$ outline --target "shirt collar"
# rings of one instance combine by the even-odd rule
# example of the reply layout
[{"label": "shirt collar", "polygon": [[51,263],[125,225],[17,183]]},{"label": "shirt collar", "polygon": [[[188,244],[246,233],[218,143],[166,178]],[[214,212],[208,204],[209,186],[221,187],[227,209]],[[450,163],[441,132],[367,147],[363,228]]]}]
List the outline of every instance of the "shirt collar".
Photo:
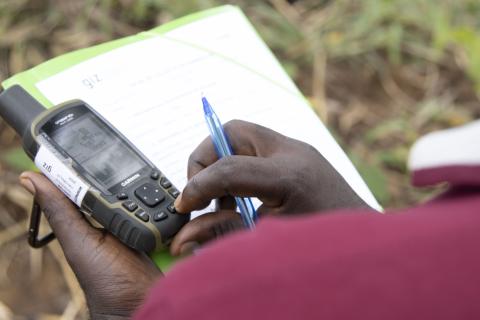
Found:
[{"label": "shirt collar", "polygon": [[411,149],[408,165],[412,173],[412,181],[415,186],[425,186],[437,184],[443,182],[447,182],[453,185],[470,185],[480,186],[480,119],[460,127],[440,131],[428,134],[417,141]]}]

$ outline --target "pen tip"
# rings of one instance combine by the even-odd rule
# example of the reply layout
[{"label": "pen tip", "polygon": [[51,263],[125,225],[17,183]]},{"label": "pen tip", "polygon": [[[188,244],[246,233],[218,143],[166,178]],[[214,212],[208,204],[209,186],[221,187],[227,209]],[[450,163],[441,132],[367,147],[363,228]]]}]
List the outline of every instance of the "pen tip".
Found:
[{"label": "pen tip", "polygon": [[212,110],[211,106],[206,98],[202,95],[202,101],[204,112],[207,116],[208,115],[212,114]]}]

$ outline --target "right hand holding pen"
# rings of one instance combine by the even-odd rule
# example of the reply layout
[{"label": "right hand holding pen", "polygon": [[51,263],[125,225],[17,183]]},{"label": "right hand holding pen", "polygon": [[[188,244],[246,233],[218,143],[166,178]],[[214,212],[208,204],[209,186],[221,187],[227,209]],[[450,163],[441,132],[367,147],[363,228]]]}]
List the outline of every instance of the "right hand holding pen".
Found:
[{"label": "right hand holding pen", "polygon": [[186,213],[204,208],[214,199],[222,199],[219,213],[208,214],[193,220],[182,229],[172,244],[172,254],[178,254],[182,244],[200,238],[202,242],[216,236],[212,230],[227,231],[240,225],[237,215],[224,209],[234,209],[234,196],[259,198],[262,204],[258,211],[259,216],[266,214],[284,214],[316,212],[341,208],[367,207],[341,176],[319,152],[308,144],[289,138],[262,126],[238,120],[227,122],[224,127],[235,154],[219,160],[210,137],[206,138],[189,157],[188,174],[189,181],[175,204],[177,211]]}]

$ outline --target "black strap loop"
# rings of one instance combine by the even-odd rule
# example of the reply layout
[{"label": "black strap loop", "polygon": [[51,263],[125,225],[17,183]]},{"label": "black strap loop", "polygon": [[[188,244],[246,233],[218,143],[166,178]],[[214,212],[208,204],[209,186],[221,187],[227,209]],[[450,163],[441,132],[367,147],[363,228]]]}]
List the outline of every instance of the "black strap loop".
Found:
[{"label": "black strap loop", "polygon": [[41,220],[41,209],[39,205],[34,200],[32,207],[30,220],[30,224],[28,232],[28,241],[31,247],[36,248],[40,248],[46,245],[56,238],[53,232],[50,233],[41,238],[38,238],[40,222]]}]

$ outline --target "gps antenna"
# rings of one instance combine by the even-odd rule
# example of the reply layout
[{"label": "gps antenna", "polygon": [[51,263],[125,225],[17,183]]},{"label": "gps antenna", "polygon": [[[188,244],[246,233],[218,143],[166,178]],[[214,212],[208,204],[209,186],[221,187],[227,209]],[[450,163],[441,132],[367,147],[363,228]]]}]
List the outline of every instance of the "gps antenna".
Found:
[{"label": "gps antenna", "polygon": [[[30,152],[29,143],[31,139],[28,134],[32,123],[39,114],[46,110],[41,104],[34,99],[31,95],[18,85],[15,85],[3,91],[0,95],[0,117],[9,125],[21,136],[25,151]],[[39,248],[47,244],[56,237],[52,232],[42,238],[38,238],[39,228],[41,216],[41,210],[39,205],[34,201],[33,203],[28,234],[28,241],[31,246],[35,248]]]},{"label": "gps antenna", "polygon": [[15,85],[3,91],[0,95],[0,117],[18,133],[23,138],[25,134],[30,128],[31,124],[36,117],[46,109],[26,91],[18,85]]}]

